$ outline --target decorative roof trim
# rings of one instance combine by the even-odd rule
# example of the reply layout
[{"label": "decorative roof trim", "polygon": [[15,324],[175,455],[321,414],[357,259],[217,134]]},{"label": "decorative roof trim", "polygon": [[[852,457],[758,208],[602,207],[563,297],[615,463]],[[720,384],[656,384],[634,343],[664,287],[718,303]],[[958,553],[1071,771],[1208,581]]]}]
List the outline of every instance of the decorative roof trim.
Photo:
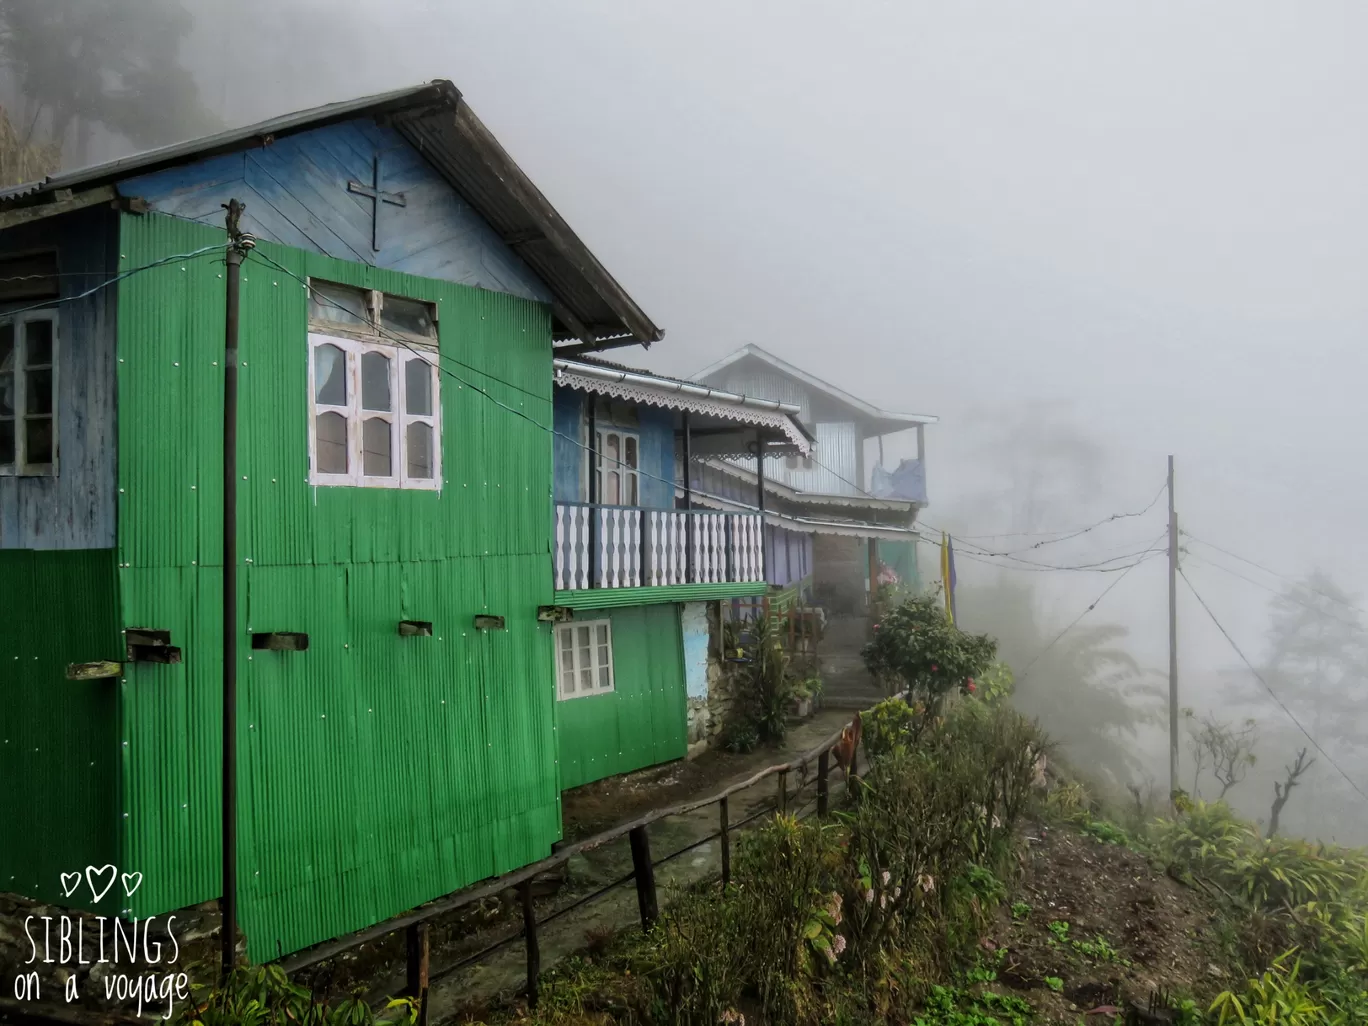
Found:
[{"label": "decorative roof trim", "polygon": [[[569,361],[556,360],[556,384],[564,387],[662,408],[709,415],[731,422],[771,428],[785,436],[798,451],[806,455],[812,451],[812,443],[785,405],[762,400],[742,402],[727,399],[732,393],[706,394],[715,391],[702,386],[693,386],[700,394],[688,394],[678,386],[684,383],[663,379],[652,380],[648,375],[619,372],[603,373],[604,369],[574,364]],[[762,402],[768,408],[754,408]],[[750,397],[736,396],[741,401]]]},{"label": "decorative roof trim", "polygon": [[[787,515],[766,510],[764,515],[766,525],[804,533],[904,541],[915,541],[921,538],[921,532],[914,527],[903,528],[886,525],[873,525],[852,521],[839,521]],[[755,512],[755,508],[746,504],[694,491],[691,498],[696,505],[723,511]],[[682,497],[683,489],[676,485],[676,497]]]},{"label": "decorative roof trim", "polygon": [[[867,495],[848,495],[833,493],[821,493],[796,490],[767,475],[765,481],[766,491],[793,502],[815,505],[851,507],[902,512],[912,512],[920,509],[923,505],[913,500],[882,498]],[[705,461],[706,466],[753,485],[758,481],[755,473],[737,465],[725,456],[719,457],[710,455]]]}]

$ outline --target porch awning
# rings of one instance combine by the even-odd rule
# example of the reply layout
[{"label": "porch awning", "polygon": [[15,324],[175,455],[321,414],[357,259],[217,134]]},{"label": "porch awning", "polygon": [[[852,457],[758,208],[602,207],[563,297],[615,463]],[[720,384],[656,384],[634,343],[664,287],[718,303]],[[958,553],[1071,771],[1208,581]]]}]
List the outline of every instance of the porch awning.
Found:
[{"label": "porch awning", "polygon": [[808,455],[812,450],[812,440],[797,419],[798,406],[719,390],[687,381],[581,361],[558,359],[554,361],[557,386],[671,410],[691,413],[692,452],[697,456],[751,456],[755,432],[745,428],[768,429],[767,453]]}]

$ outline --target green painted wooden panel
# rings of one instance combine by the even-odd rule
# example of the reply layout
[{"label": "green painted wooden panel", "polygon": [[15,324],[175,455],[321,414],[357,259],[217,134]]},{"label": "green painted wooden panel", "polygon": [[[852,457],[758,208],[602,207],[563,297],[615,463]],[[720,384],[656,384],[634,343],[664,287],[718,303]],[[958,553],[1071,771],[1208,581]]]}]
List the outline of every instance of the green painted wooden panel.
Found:
[{"label": "green painted wooden panel", "polygon": [[0,891],[18,892],[44,901],[80,905],[84,890],[66,900],[59,888],[59,873],[118,861],[118,822],[119,678],[69,682],[65,669],[70,662],[122,661],[112,550],[43,550],[0,549],[0,594],[8,597],[0,622],[0,825]]},{"label": "green painted wooden panel", "polygon": [[598,619],[612,620],[614,693],[556,702],[558,749],[562,789],[568,789],[606,777],[682,758],[687,750],[686,701],[679,605],[672,604],[575,611],[576,623]]},{"label": "green painted wooden panel", "polygon": [[[544,856],[560,833],[550,627],[536,622],[536,608],[551,602],[551,437],[466,384],[475,384],[512,409],[545,423],[551,414],[550,315],[536,303],[261,244],[262,251],[301,274],[413,296],[438,303],[441,353],[455,376],[441,379],[444,488],[440,492],[310,487],[307,482],[307,295],[303,285],[253,255],[243,268],[239,523],[240,865],[242,916],[252,958],[267,959],[381,920],[423,901]],[[219,895],[220,551],[223,267],[218,257],[170,264],[120,284],[120,558],[124,622],[170,629],[185,655],[180,666],[134,667],[124,698],[129,739],[122,800],[129,816],[125,860],[146,874],[134,912],[147,916]],[[221,231],[150,214],[123,218],[121,252],[126,268],[223,239]],[[251,651],[247,632],[302,631],[311,637],[306,653]],[[400,619],[433,620],[434,638],[400,638]],[[507,630],[482,632],[472,626],[478,612],[506,616]]]}]

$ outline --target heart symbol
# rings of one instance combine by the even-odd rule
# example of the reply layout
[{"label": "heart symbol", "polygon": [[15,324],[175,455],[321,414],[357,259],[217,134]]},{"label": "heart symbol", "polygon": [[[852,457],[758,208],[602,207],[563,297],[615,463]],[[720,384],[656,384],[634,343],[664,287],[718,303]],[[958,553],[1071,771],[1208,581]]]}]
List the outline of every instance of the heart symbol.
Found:
[{"label": "heart symbol", "polygon": [[70,897],[78,887],[81,881],[81,873],[78,871],[71,873],[62,873],[60,877],[61,881],[61,886],[64,893],[64,897]]},{"label": "heart symbol", "polygon": [[126,895],[130,897],[138,889],[142,882],[143,876],[142,872],[128,873],[126,872],[122,874],[122,882]]},{"label": "heart symbol", "polygon": [[[98,869],[92,866],[87,866],[85,872],[86,880],[90,887],[94,902],[98,903],[105,896],[116,880],[117,870],[113,864],[108,864]],[[102,889],[97,887],[97,878],[102,877],[108,870],[108,882],[104,884]]]}]

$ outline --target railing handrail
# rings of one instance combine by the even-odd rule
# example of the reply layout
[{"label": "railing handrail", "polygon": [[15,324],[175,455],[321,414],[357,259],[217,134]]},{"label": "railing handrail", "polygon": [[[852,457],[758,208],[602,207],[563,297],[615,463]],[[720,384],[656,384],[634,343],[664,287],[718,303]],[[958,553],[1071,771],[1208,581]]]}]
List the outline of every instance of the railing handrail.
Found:
[{"label": "railing handrail", "polygon": [[649,812],[631,821],[566,846],[540,861],[491,879],[480,885],[436,899],[421,910],[408,913],[290,955],[278,961],[286,972],[292,973],[403,929],[492,897],[565,863],[573,856],[619,839],[668,817],[686,814],[722,801],[770,776],[798,769],[828,753],[839,743],[845,730],[844,726],[822,742],[788,762],[772,765],[710,796],[686,801]]},{"label": "railing handrail", "polygon": [[566,507],[633,510],[647,512],[664,512],[684,514],[706,514],[759,517],[758,511],[740,510],[719,510],[707,508],[680,509],[676,507],[666,507],[596,503],[581,501],[555,500],[555,505]]}]

